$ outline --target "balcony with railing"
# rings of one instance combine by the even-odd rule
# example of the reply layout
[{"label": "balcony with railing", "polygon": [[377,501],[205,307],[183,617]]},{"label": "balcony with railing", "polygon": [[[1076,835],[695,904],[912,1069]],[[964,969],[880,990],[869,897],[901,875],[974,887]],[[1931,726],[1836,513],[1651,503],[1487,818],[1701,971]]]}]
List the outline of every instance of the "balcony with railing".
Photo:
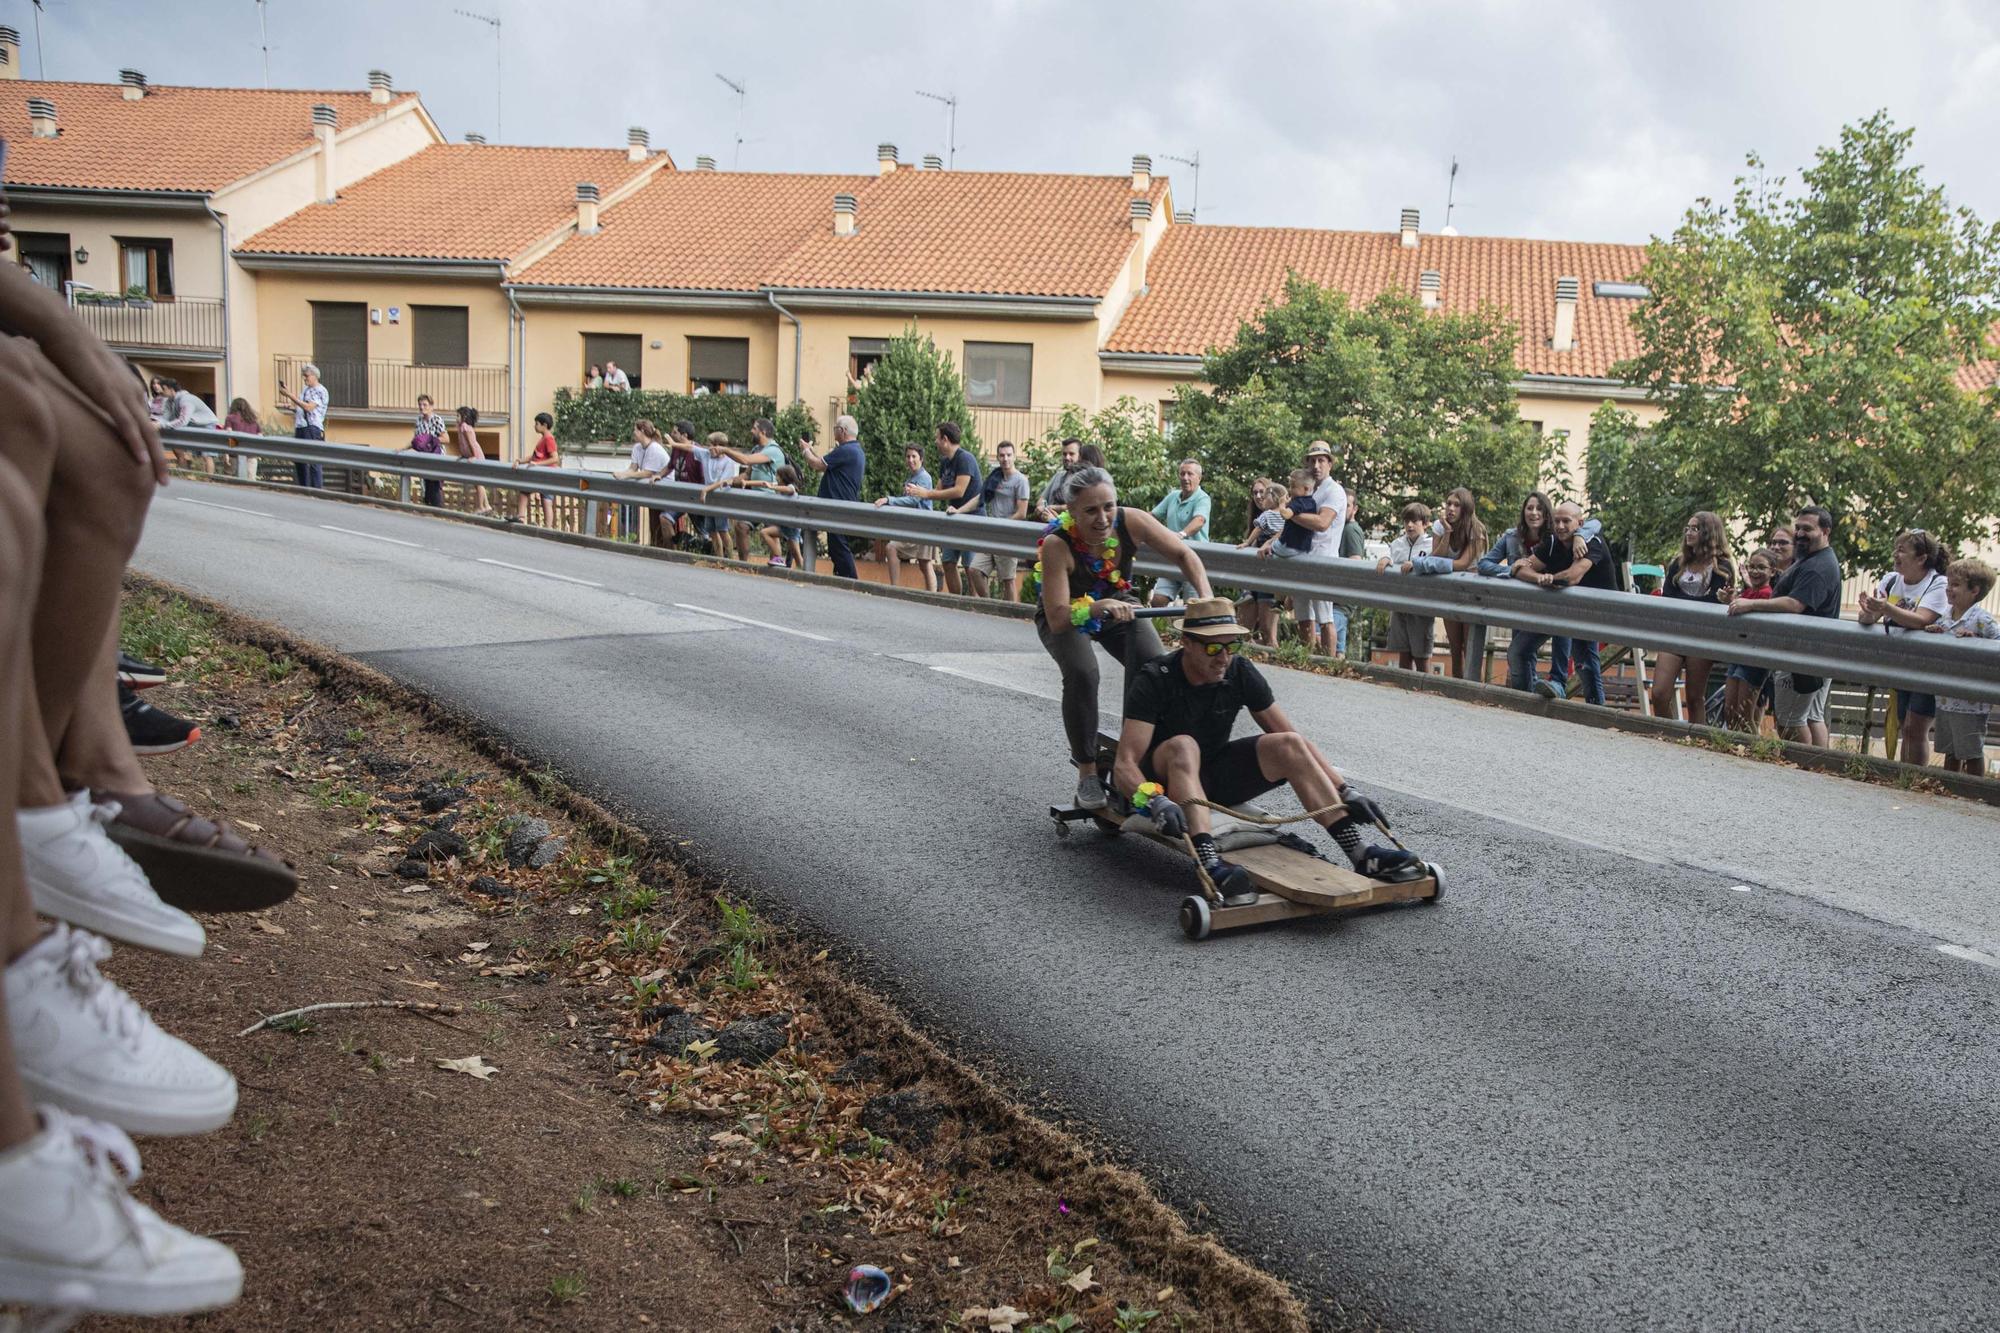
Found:
[{"label": "balcony with railing", "polygon": [[448,417],[460,406],[473,406],[484,422],[503,422],[509,418],[509,369],[503,365],[432,365],[382,359],[339,361],[296,354],[280,354],[274,357],[276,380],[296,392],[303,382],[301,371],[306,364],[316,364],[329,397],[330,415],[381,418],[413,414],[420,394],[430,397],[439,413]]},{"label": "balcony with railing", "polygon": [[123,349],[151,349],[173,353],[221,355],[225,346],[222,300],[187,297],[160,300],[120,297],[92,300],[80,292],[72,297],[72,307],[85,324],[104,342]]}]

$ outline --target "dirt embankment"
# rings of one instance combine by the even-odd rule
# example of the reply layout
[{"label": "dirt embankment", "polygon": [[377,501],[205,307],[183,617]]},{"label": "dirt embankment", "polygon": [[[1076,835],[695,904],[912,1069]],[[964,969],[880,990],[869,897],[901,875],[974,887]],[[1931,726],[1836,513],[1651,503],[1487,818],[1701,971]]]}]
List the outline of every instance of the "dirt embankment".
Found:
[{"label": "dirt embankment", "polygon": [[[1304,1327],[1303,1310],[1283,1286],[1190,1230],[1132,1174],[1095,1162],[1076,1141],[1024,1113],[812,948],[681,866],[651,837],[520,762],[499,743],[363,667],[146,583],[128,591],[128,647],[175,670],[153,701],[202,722],[203,742],[153,765],[159,784],[287,853],[303,872],[299,896],[267,914],[209,918],[210,950],[193,964],[121,949],[112,971],[166,1026],[226,1062],[243,1085],[237,1118],[217,1135],[147,1142],[143,1195],[174,1220],[229,1240],[249,1271],[243,1302],[203,1327],[252,1329],[557,1327],[571,1329],[1281,1329]],[[856,1264],[880,1266],[894,1291],[873,1314],[850,1313],[841,1291]],[[308,1005],[388,1002],[314,1010],[238,1035],[261,1018]]]}]

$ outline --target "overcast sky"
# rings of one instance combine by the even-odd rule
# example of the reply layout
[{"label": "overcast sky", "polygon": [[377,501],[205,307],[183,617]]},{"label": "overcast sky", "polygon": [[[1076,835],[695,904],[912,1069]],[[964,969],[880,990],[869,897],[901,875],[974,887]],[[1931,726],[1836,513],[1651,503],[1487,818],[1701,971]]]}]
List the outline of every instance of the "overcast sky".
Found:
[{"label": "overcast sky", "polygon": [[[417,92],[452,140],[474,130],[515,143],[622,146],[627,125],[640,124],[686,168],[702,153],[747,170],[870,171],[878,141],[898,143],[906,162],[946,150],[946,110],[915,90],[958,95],[957,165],[977,169],[1121,172],[1137,151],[1174,177],[1177,207],[1195,203],[1193,171],[1166,156],[1200,157],[1199,207],[1203,222],[1392,229],[1402,205],[1421,207],[1426,231],[1442,224],[1450,159],[1460,160],[1454,223],[1464,233],[1632,242],[1669,229],[1696,196],[1725,193],[1749,150],[1790,174],[1846,123],[1883,107],[1915,130],[1928,177],[1990,222],[2000,211],[1992,142],[2000,121],[2000,4],[1992,0],[1694,0],[1584,3],[1360,0],[1286,4],[1024,0],[774,0],[463,0],[267,0],[271,86],[362,88],[372,66]],[[48,78],[114,80],[120,66],[140,67],[154,82],[262,85],[256,0],[46,0],[40,28]],[[0,20],[23,30],[27,74],[37,72],[32,0],[0,0]],[[493,29],[454,12],[458,6],[500,18],[498,111]],[[738,147],[738,103],[718,72],[748,87]]]}]

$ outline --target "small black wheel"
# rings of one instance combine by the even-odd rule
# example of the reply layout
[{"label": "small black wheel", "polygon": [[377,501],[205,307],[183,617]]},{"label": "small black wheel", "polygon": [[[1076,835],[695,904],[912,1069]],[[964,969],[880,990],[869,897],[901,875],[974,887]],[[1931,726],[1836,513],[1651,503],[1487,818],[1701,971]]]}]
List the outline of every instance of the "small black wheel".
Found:
[{"label": "small black wheel", "polygon": [[1427,901],[1433,903],[1441,901],[1444,895],[1444,877],[1441,867],[1431,861],[1424,863],[1434,881],[1434,893]]},{"label": "small black wheel", "polygon": [[1212,919],[1210,908],[1206,900],[1199,896],[1191,895],[1183,900],[1179,910],[1179,921],[1184,934],[1191,940],[1203,940],[1210,934]]},{"label": "small black wheel", "polygon": [[1071,837],[1072,831],[1069,822],[1065,820],[1058,819],[1056,822],[1056,833],[1059,839],[1067,839]]}]

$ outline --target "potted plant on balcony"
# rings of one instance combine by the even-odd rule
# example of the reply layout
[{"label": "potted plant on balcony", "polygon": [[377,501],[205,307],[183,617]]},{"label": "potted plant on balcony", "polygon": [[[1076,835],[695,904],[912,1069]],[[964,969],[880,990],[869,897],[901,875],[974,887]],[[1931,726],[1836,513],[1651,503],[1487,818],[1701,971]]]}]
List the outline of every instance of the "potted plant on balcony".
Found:
[{"label": "potted plant on balcony", "polygon": [[144,285],[134,284],[127,288],[125,294],[125,304],[133,308],[148,309],[153,307],[154,302]]}]

